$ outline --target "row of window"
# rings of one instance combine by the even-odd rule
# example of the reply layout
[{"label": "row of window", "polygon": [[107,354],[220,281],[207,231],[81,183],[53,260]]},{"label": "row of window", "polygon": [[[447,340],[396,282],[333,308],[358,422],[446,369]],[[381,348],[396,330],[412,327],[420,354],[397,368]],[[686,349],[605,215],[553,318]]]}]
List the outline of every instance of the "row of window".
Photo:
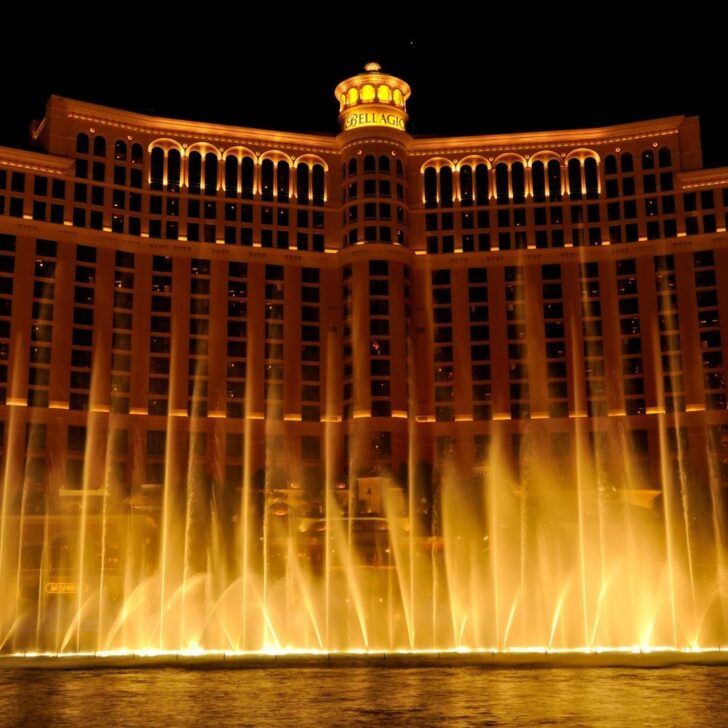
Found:
[{"label": "row of window", "polygon": [[[603,431],[589,431],[584,444],[594,458],[607,458],[610,452],[621,457],[632,480],[643,486],[649,484],[655,474],[650,473],[649,461],[660,462],[666,457],[676,477],[680,462],[693,455],[702,458],[706,452],[701,444],[694,452],[686,428],[667,427],[663,438],[642,429],[627,430],[617,444]],[[222,440],[212,440],[207,431],[188,432],[188,443],[184,449],[188,460],[191,480],[198,482],[209,481],[205,461],[208,457],[223,458],[225,463],[224,478],[226,485],[236,487],[243,483],[243,463],[246,441],[241,433],[227,433]],[[23,502],[14,505],[27,513],[41,514],[53,506],[45,490],[49,475],[47,450],[49,441],[47,424],[27,422],[22,467],[29,490]],[[83,425],[68,425],[63,437],[66,453],[65,468],[55,470],[62,476],[64,488],[81,488],[86,449],[92,446],[88,428]],[[109,434],[107,473],[114,485],[125,493],[131,493],[129,453],[133,430],[113,429]],[[488,464],[492,445],[490,434],[475,434],[468,442],[451,435],[437,435],[435,442],[435,460],[440,461],[463,455],[469,450],[475,466]],[[163,483],[165,474],[164,460],[167,454],[167,432],[163,430],[142,430],[146,465],[143,477],[145,483]],[[299,454],[304,480],[311,466],[320,463],[322,438],[306,434],[292,442],[279,435],[270,435],[268,452],[294,451]],[[549,434],[547,445],[551,457],[565,477],[571,477],[561,464],[565,460],[573,461],[573,448],[578,445],[573,432],[554,432]],[[727,478],[726,466],[720,461],[727,447],[726,426],[717,425],[706,428],[711,466],[723,481]],[[510,460],[517,473],[524,466],[523,458],[532,457],[532,435],[514,432],[510,438]],[[379,464],[387,464],[393,454],[391,432],[373,432],[370,441],[370,450]],[[281,481],[284,487],[291,487],[294,483],[287,477]],[[3,439],[5,422],[0,422],[0,444]],[[345,436],[345,452],[349,452],[350,438]],[[345,457],[344,468],[349,464]],[[265,462],[270,467],[270,457]],[[320,470],[315,474],[320,480]]]},{"label": "row of window", "polygon": [[[597,158],[593,156],[573,157],[564,161],[554,154],[528,162],[524,159],[515,158],[498,162],[492,165],[485,160],[462,163],[456,169],[452,163],[442,160],[433,160],[425,163],[424,178],[424,202],[426,207],[452,208],[456,199],[461,205],[487,205],[492,197],[499,204],[516,204],[525,202],[527,196],[538,202],[560,200],[567,191],[571,200],[594,199],[599,196],[600,187]],[[660,168],[671,168],[671,151],[666,147],[662,147],[656,155]],[[646,150],[642,155],[642,170],[655,170],[655,151]],[[632,173],[634,169],[632,153],[624,153],[621,157],[621,171]],[[606,175],[616,174],[616,159],[613,154],[605,158],[604,170]]]},{"label": "row of window", "polygon": [[[369,154],[364,156],[360,163],[359,157],[352,157],[342,165],[342,178],[357,176],[358,173],[371,174],[377,173],[381,175],[395,172],[398,177],[404,177],[404,166],[401,159],[397,157],[392,153],[391,157],[387,155],[380,155],[379,157]],[[394,164],[391,163],[390,159],[394,159]]]},{"label": "row of window", "polygon": [[[96,248],[77,245],[75,255],[71,341],[70,401],[72,409],[87,409],[92,377],[97,294]],[[618,320],[623,392],[627,414],[646,413],[643,353],[645,335],[640,314],[637,259],[631,258],[615,262]],[[653,257],[659,328],[659,369],[663,385],[657,402],[669,411],[686,409],[684,371],[674,256]],[[56,242],[38,239],[35,255],[28,404],[48,406],[55,295]],[[712,250],[694,254],[696,300],[707,407],[724,409],[725,395],[715,262]],[[561,266],[553,264],[540,267],[550,416],[566,416],[566,330]],[[509,266],[504,269],[510,397],[520,408],[510,411],[513,417],[529,416],[528,344],[532,336],[526,314],[526,289],[523,267]],[[599,264],[590,263],[580,267],[581,313],[588,410],[591,415],[605,414],[604,339]],[[152,260],[150,338],[150,395],[166,395],[171,351],[173,259],[156,255]],[[388,261],[374,261],[369,263],[370,394],[374,397],[390,397],[389,373],[391,296]],[[118,251],[114,270],[112,360],[112,396],[127,393],[130,361],[135,255]],[[432,317],[435,348],[435,399],[445,408],[454,401],[453,318],[449,269],[432,271]],[[468,272],[469,330],[472,366],[482,366],[473,377],[473,401],[487,403],[490,369],[487,268],[471,268]],[[210,260],[192,259],[189,303],[188,376],[206,378],[209,328]],[[266,378],[271,380],[270,399],[280,400],[277,382],[283,379],[283,266],[268,265],[265,269]],[[301,295],[301,357],[307,368],[320,360],[319,270],[303,268]],[[231,276],[242,264],[230,264],[227,330],[229,356],[240,355],[239,365],[245,364],[247,303],[245,278],[235,283]],[[14,238],[3,235],[0,270],[0,339],[9,337],[10,325]],[[352,358],[351,268],[344,269],[345,358]],[[191,379],[189,397],[207,398],[206,385]],[[352,370],[345,372],[345,399],[351,399]],[[314,389],[305,389],[307,401],[314,402]],[[452,419],[452,408],[442,410],[443,419]],[[405,306],[410,285],[405,275]],[[312,387],[317,378],[305,371]]]},{"label": "row of window", "polygon": [[298,204],[324,205],[325,199],[325,170],[322,163],[309,164],[301,161],[295,165],[295,186],[289,163],[284,160],[263,159],[259,166],[259,174],[254,160],[250,157],[226,156],[222,167],[217,153],[191,151],[183,158],[177,149],[166,151],[158,147],[152,150],[150,161],[150,189],[155,190],[165,190],[169,192],[179,192],[185,185],[189,193],[215,196],[221,190],[227,198],[253,199],[257,193],[263,201],[287,202],[294,197]]},{"label": "row of window", "polygon": [[8,370],[8,361],[10,350],[10,329],[12,312],[15,259],[13,254],[15,250],[15,237],[0,233],[0,404],[5,404],[7,400]]}]

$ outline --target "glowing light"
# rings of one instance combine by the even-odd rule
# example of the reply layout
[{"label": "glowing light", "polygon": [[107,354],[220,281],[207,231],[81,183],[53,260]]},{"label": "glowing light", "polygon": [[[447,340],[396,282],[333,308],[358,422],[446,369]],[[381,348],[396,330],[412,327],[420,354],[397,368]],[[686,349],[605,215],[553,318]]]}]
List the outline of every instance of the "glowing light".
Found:
[{"label": "glowing light", "polygon": [[362,101],[366,103],[374,100],[376,96],[374,87],[370,84],[365,84],[361,89],[360,93],[360,97]]}]

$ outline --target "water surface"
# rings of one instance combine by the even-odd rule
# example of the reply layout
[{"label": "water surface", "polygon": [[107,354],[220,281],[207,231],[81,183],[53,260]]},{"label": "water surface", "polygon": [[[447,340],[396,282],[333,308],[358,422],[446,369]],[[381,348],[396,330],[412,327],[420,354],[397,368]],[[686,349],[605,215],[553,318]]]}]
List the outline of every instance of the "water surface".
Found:
[{"label": "water surface", "polygon": [[302,667],[225,670],[166,669],[118,670],[0,670],[0,726],[9,726],[171,726],[297,726],[436,726],[515,726],[538,725],[590,726],[728,726],[728,667],[678,667],[663,669],[593,668],[562,668],[402,667],[360,666],[356,667]]}]

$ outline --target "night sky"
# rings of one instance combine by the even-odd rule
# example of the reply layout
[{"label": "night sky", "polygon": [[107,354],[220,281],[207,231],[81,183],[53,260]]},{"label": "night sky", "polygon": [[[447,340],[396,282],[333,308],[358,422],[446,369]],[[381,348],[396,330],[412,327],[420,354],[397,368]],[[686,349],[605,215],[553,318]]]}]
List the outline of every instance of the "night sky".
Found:
[{"label": "night sky", "polygon": [[[338,106],[332,91],[340,80],[359,72],[366,61],[375,60],[410,83],[414,91],[408,107],[414,135],[457,135],[588,127],[680,114],[701,116],[705,166],[728,165],[728,138],[720,136],[727,123],[724,60],[718,57],[724,41],[712,36],[710,19],[670,19],[660,28],[649,19],[616,17],[597,34],[585,28],[547,27],[544,18],[515,17],[492,26],[475,27],[477,21],[465,17],[466,30],[447,30],[446,39],[408,27],[368,27],[358,33],[331,33],[281,13],[274,19],[249,16],[241,7],[241,18],[230,20],[220,11],[212,19],[188,17],[148,26],[123,12],[103,27],[110,36],[101,37],[95,27],[63,27],[66,18],[50,18],[45,28],[35,30],[3,79],[4,113],[0,115],[0,145],[27,147],[29,120],[42,117],[47,96],[54,94],[156,115],[289,131],[336,133]],[[265,29],[282,28],[275,43]],[[36,71],[22,60],[31,54]],[[690,39],[700,41],[694,48],[685,45]]]}]

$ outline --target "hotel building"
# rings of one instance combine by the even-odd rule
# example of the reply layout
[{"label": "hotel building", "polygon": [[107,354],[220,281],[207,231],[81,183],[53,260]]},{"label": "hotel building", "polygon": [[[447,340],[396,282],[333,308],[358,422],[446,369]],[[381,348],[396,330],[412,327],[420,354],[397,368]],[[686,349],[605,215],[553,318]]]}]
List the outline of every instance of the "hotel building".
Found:
[{"label": "hotel building", "polygon": [[408,462],[453,468],[463,479],[482,472],[496,452],[518,481],[524,453],[539,456],[568,487],[583,455],[597,453],[618,484],[658,491],[668,463],[683,462],[700,483],[728,477],[728,420],[723,342],[728,341],[728,169],[702,169],[698,118],[680,116],[593,129],[443,138],[413,137],[407,132],[409,85],[369,63],[364,72],[340,83],[335,92],[340,109],[338,134],[299,134],[152,117],[54,96],[31,132],[35,152],[0,147],[0,420],[5,489],[60,508],[111,483],[132,500],[143,486],[189,477],[236,489],[248,477],[284,490],[316,494],[324,477],[344,486],[360,476],[403,472]]}]

